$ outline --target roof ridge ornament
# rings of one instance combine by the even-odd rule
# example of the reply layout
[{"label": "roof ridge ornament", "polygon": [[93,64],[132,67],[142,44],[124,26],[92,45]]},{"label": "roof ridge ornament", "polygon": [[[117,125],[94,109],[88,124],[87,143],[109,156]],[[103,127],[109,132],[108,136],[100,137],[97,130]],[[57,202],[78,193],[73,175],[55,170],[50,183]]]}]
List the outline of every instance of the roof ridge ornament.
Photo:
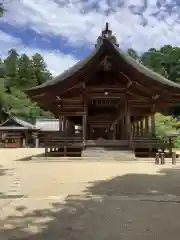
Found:
[{"label": "roof ridge ornament", "polygon": [[96,43],[95,47],[99,45],[102,41],[102,40],[106,39],[110,41],[110,42],[118,47],[119,47],[119,43],[118,45],[117,40],[115,36],[113,35],[112,34],[112,30],[109,29],[109,24],[110,23],[106,22],[105,29],[101,32],[101,36],[99,36],[97,40],[97,45]]}]

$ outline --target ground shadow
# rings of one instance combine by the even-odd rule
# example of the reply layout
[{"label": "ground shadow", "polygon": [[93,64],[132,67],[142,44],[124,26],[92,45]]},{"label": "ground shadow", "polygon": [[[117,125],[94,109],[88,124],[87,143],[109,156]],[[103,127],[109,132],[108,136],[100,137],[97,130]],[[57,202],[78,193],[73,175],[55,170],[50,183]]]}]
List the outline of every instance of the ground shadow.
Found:
[{"label": "ground shadow", "polygon": [[[169,240],[171,236],[174,240],[179,239],[180,231],[180,204],[178,202],[168,202],[164,201],[168,195],[173,195],[180,198],[180,169],[176,168],[172,169],[166,169],[162,170],[160,175],[136,174],[127,174],[103,181],[92,182],[90,187],[86,188],[83,196],[67,196],[64,202],[57,201],[51,204],[51,208],[39,209],[29,213],[25,213],[27,207],[22,205],[17,207],[17,215],[7,217],[4,223],[2,235],[2,239],[7,240],[15,239],[38,240],[82,240],[105,240],[111,239],[140,240],[144,239]],[[152,199],[148,202],[143,200],[142,195],[153,196],[164,196],[160,200]],[[126,196],[129,198],[121,199],[122,196]],[[139,197],[139,199],[133,199],[133,197]]]},{"label": "ground shadow", "polygon": [[[3,177],[3,176],[8,175],[8,176],[12,175],[12,170],[13,172],[14,168],[4,168],[4,166],[2,165],[0,165],[0,177]],[[0,189],[0,201],[1,199],[5,199],[9,198],[9,195],[8,195],[3,192],[2,193],[2,189]],[[2,179],[0,178],[0,184],[2,181]]]},{"label": "ground shadow", "polygon": [[23,157],[23,158],[21,157],[15,161],[18,161],[16,162],[21,161],[28,161],[32,160],[32,158],[44,157],[46,155],[43,153],[39,154],[33,154],[29,156]]},{"label": "ground shadow", "polygon": [[0,164],[0,176],[2,176],[6,175],[6,174],[9,169],[4,168],[4,166]]}]

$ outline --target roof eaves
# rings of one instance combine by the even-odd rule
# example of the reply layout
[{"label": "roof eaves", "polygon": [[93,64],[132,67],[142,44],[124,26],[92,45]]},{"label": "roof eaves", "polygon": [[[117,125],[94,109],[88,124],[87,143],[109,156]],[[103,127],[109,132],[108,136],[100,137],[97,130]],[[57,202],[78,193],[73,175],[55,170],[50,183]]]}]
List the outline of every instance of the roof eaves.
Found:
[{"label": "roof eaves", "polygon": [[12,117],[12,119],[22,126],[25,127],[32,129],[33,129],[36,127],[30,123],[16,117]]},{"label": "roof eaves", "polygon": [[170,80],[165,78],[159,74],[146,67],[142,64],[130,56],[122,52],[118,47],[114,45],[110,42],[109,42],[120,56],[129,64],[135,68],[136,70],[150,78],[159,82],[163,84],[168,85],[175,88],[179,88],[180,90],[180,84],[175,83]]}]

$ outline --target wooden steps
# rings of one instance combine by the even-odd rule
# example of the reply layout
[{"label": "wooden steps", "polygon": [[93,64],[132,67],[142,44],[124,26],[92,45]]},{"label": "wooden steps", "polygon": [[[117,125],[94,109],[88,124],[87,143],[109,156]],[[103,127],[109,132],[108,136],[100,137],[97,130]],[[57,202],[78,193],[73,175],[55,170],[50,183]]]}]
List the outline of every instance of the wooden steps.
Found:
[{"label": "wooden steps", "polygon": [[85,158],[93,159],[94,158],[99,159],[97,158],[104,160],[123,160],[121,161],[130,160],[135,160],[135,158],[133,152],[129,150],[120,150],[112,149],[110,150],[105,148],[95,147],[90,147],[92,148],[87,148],[82,151],[82,157]]}]

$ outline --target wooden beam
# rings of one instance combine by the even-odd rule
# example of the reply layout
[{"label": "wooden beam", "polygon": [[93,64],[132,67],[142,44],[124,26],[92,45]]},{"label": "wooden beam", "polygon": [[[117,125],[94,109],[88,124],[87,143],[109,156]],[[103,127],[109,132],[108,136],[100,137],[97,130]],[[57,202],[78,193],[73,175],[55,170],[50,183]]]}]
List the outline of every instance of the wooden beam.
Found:
[{"label": "wooden beam", "polygon": [[89,86],[86,88],[86,92],[88,93],[91,92],[89,93],[94,92],[103,92],[107,91],[120,92],[124,92],[126,89],[126,87],[124,87],[121,85],[101,85],[97,86]]},{"label": "wooden beam", "polygon": [[121,93],[108,93],[107,95],[103,94],[91,93],[92,94],[88,94],[87,97],[89,99],[119,99],[123,97],[124,95],[124,93],[120,94]]},{"label": "wooden beam", "polygon": [[76,103],[83,102],[82,98],[78,98],[80,97],[76,98],[63,98],[60,100],[64,103]]},{"label": "wooden beam", "polygon": [[42,94],[33,95],[30,97],[34,100],[39,99],[48,95],[47,93],[40,93]]},{"label": "wooden beam", "polygon": [[77,111],[71,112],[73,111],[69,112],[65,111],[67,112],[58,111],[54,111],[60,115],[67,116],[82,116],[86,113],[84,112],[80,112],[82,111],[78,112],[79,111],[75,112]]},{"label": "wooden beam", "polygon": [[76,105],[78,104],[74,105],[67,104],[65,105],[61,106],[63,105],[57,105],[58,108],[65,109],[83,109],[84,106],[82,105]]}]

